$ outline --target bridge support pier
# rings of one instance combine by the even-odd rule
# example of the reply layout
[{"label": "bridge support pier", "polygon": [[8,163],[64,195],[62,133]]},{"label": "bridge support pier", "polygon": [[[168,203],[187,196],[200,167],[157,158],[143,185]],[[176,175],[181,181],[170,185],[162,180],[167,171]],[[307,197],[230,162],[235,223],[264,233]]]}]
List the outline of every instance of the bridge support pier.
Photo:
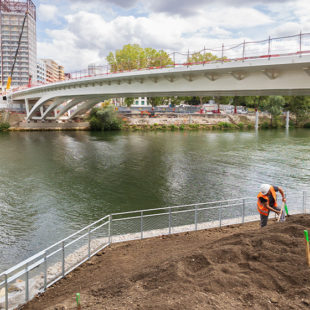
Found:
[{"label": "bridge support pier", "polygon": [[256,112],[255,125],[255,129],[258,130],[259,122],[259,113],[257,109]]},{"label": "bridge support pier", "polygon": [[289,127],[289,117],[290,113],[288,110],[286,113],[286,128],[288,131]]},{"label": "bridge support pier", "polygon": [[27,119],[29,115],[29,105],[28,98],[25,98],[25,104]]}]

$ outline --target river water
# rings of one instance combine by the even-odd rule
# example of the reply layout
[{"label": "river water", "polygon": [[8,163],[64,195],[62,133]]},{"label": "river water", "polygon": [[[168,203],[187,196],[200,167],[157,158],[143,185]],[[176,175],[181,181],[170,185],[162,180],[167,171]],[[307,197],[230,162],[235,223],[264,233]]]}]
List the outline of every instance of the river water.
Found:
[{"label": "river water", "polygon": [[287,190],[309,190],[310,168],[310,130],[300,130],[283,131],[215,132],[211,131],[126,133],[52,132],[13,132],[0,134],[0,272],[30,256],[86,225],[110,213],[132,210],[163,207],[247,196],[256,196],[260,183],[269,183],[282,186]]}]

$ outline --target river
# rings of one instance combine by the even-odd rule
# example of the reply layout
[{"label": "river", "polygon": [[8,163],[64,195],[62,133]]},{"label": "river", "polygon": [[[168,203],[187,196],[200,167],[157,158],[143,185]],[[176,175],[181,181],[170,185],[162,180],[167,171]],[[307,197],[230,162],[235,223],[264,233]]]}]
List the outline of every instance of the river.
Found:
[{"label": "river", "polygon": [[0,272],[30,256],[86,225],[110,213],[131,210],[153,208],[257,195],[260,183],[269,183],[282,186],[287,190],[309,190],[310,166],[310,131],[301,129],[288,131],[282,130],[231,132],[219,132],[209,131],[108,133],[72,132],[12,132],[0,134]]}]

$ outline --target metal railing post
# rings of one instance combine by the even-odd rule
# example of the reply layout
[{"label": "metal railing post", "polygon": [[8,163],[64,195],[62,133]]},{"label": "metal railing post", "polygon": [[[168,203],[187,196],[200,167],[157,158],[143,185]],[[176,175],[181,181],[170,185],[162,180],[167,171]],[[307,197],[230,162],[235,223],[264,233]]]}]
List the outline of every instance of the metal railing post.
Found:
[{"label": "metal railing post", "polygon": [[91,254],[91,232],[89,227],[88,229],[88,258],[90,258]]},{"label": "metal railing post", "polygon": [[5,309],[8,310],[9,308],[8,293],[8,275],[6,274],[4,275],[5,279]]},{"label": "metal railing post", "polygon": [[271,46],[271,38],[269,35],[268,44],[268,60],[270,60]]},{"label": "metal railing post", "polygon": [[112,242],[111,227],[112,229],[112,215],[109,215],[109,219],[108,232],[108,243],[111,244]]},{"label": "metal railing post", "polygon": [[223,64],[224,61],[224,44],[222,44],[222,49],[221,58]]},{"label": "metal railing post", "polygon": [[47,253],[45,252],[43,257],[44,261],[44,292],[47,288]]},{"label": "metal railing post", "polygon": [[302,57],[302,32],[300,32],[299,39],[299,49],[300,55],[298,56]]},{"label": "metal railing post", "polygon": [[176,51],[175,53],[174,51],[173,56],[174,68],[176,65]]},{"label": "metal railing post", "polygon": [[62,241],[62,277],[66,276],[65,275],[65,243],[66,242]]},{"label": "metal railing post", "polygon": [[197,231],[198,227],[198,219],[197,208],[199,207],[195,206],[195,231]]},{"label": "metal railing post", "polygon": [[245,202],[246,204],[245,199],[243,199],[242,212],[242,223],[244,223],[245,217]]},{"label": "metal railing post", "polygon": [[243,46],[243,51],[242,56],[242,60],[244,63],[245,55],[245,41],[244,39]]},{"label": "metal railing post", "polygon": [[141,227],[141,239],[143,239],[143,211],[141,211],[141,223],[140,221]]},{"label": "metal railing post", "polygon": [[28,302],[29,300],[29,275],[28,264],[26,264],[25,268],[26,272],[25,279],[25,301]]},{"label": "metal railing post", "polygon": [[306,191],[303,191],[303,211],[305,215],[307,210],[306,209],[306,197],[307,199],[306,194],[307,194]]},{"label": "metal railing post", "polygon": [[219,207],[219,227],[223,226],[222,225],[222,207]]},{"label": "metal railing post", "polygon": [[169,234],[171,234],[171,225],[172,219],[171,208],[169,208]]}]

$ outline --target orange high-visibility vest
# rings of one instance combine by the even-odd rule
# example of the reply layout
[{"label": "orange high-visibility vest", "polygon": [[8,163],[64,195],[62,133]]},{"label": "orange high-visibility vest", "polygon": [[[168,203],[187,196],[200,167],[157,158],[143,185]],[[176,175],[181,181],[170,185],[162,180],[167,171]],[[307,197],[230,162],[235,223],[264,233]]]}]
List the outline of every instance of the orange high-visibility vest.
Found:
[{"label": "orange high-visibility vest", "polygon": [[[258,199],[257,204],[257,208],[260,214],[267,216],[268,216],[269,212],[269,209],[264,206],[261,202],[259,198],[263,198],[267,200],[268,206],[269,204],[269,199],[267,195],[264,195],[260,192],[257,197]],[[274,207],[277,207],[277,196],[275,191],[272,185],[270,188],[270,190],[272,195],[274,199]]]}]

